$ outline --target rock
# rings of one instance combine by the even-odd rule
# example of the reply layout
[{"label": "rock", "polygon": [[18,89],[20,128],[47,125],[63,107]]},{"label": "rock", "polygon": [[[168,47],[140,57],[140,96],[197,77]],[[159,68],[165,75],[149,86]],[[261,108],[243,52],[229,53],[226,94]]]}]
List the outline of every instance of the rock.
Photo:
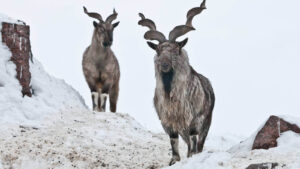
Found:
[{"label": "rock", "polygon": [[261,163],[259,164],[253,164],[249,165],[246,169],[275,169],[276,166],[277,168],[278,164],[279,163]]},{"label": "rock", "polygon": [[22,94],[30,97],[32,96],[31,89],[30,85],[31,75],[29,68],[29,59],[30,59],[32,55],[31,50],[30,39],[30,27],[24,24],[24,25],[9,23],[3,22],[2,25],[2,31],[1,29],[2,37],[2,41],[10,50],[12,54],[11,61],[12,61],[16,64],[17,78],[19,81],[22,87]]},{"label": "rock", "polygon": [[279,138],[281,133],[288,131],[292,131],[296,133],[300,133],[300,129],[297,125],[293,124],[290,123],[276,116],[270,116],[268,120],[265,124],[263,128],[257,134],[252,147],[252,150],[257,149],[268,149],[273,147],[277,147],[277,138]]}]

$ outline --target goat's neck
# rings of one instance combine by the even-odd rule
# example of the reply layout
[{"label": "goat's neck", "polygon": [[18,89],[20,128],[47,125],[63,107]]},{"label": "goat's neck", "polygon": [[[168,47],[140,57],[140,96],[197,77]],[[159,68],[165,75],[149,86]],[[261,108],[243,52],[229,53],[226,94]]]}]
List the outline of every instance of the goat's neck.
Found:
[{"label": "goat's neck", "polygon": [[175,94],[177,93],[183,93],[186,89],[188,81],[192,74],[191,73],[191,67],[190,67],[186,53],[183,53],[181,57],[178,57],[178,59],[174,61],[173,65],[175,65],[175,66],[172,73],[162,74],[158,69],[158,65],[156,65],[157,88],[159,90],[171,97],[175,95],[175,97],[180,97],[184,95]]},{"label": "goat's neck", "polygon": [[104,47],[101,45],[102,44],[98,42],[95,37],[93,37],[91,45],[91,49],[101,53],[108,53],[108,52],[110,49],[110,47]]},{"label": "goat's neck", "polygon": [[95,31],[92,38],[91,46],[90,44],[90,50],[93,51],[93,56],[94,54],[98,56],[96,57],[99,59],[106,59],[108,57],[111,50],[110,47],[103,47],[99,41],[98,43],[98,40],[96,38]]}]

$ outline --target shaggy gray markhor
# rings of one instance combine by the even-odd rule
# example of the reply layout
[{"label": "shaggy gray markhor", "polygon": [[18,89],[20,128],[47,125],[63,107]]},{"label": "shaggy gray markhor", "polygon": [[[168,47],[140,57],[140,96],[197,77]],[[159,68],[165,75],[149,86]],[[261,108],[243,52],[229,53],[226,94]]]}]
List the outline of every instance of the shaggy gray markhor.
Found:
[{"label": "shaggy gray markhor", "polygon": [[110,103],[110,108],[111,112],[116,112],[119,89],[120,70],[118,61],[110,47],[113,41],[113,33],[114,29],[118,26],[119,22],[112,24],[112,21],[116,19],[118,15],[114,9],[113,14],[111,14],[104,22],[100,14],[96,13],[88,12],[84,6],[84,12],[89,16],[98,20],[99,20],[99,23],[93,21],[94,29],[91,45],[85,50],[82,63],[83,71],[84,75],[92,94],[93,110],[100,111],[105,111],[107,95],[109,95]]},{"label": "shaggy gray markhor", "polygon": [[145,18],[144,14],[139,14],[141,18],[138,24],[149,28],[150,30],[145,33],[144,38],[147,40],[156,40],[160,43],[158,45],[151,42],[147,42],[149,46],[157,52],[157,54],[154,59],[155,63],[156,89],[155,88],[154,104],[158,115],[164,129],[169,135],[172,148],[172,158],[169,164],[169,166],[180,160],[180,157],[178,149],[178,136],[179,134],[188,145],[188,157],[192,156],[193,154],[201,152],[211,123],[212,115],[215,99],[213,89],[208,79],[202,75],[197,73],[190,65],[188,57],[186,52],[183,48],[187,42],[187,39],[177,43],[176,39],[181,36],[192,30],[195,30],[192,24],[192,20],[195,15],[200,14],[205,8],[205,0],[204,0],[201,5],[188,11],[186,24],[175,27],[169,34],[169,40],[167,40],[163,34],[156,30],[155,24],[152,20]]}]

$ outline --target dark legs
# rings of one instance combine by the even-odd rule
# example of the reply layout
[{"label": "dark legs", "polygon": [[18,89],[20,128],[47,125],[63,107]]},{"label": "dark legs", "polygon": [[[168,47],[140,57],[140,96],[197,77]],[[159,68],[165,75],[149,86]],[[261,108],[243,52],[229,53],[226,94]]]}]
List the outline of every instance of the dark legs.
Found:
[{"label": "dark legs", "polygon": [[[211,117],[207,119],[206,118],[200,130],[195,127],[193,127],[182,132],[182,134],[180,131],[180,134],[188,146],[188,150],[187,157],[191,157],[195,154],[202,152],[204,143],[207,136],[211,121]],[[169,134],[170,138],[170,142],[172,147],[172,157],[170,162],[169,165],[173,165],[174,164],[178,161],[180,161],[179,149],[178,144],[178,132],[173,132],[175,131],[169,128],[165,129],[165,131]]]},{"label": "dark legs", "polygon": [[102,90],[100,87],[97,91],[98,92],[94,91],[90,92],[92,93],[92,97],[93,109],[95,111],[101,112],[105,112],[106,108],[106,106],[107,94],[103,93],[102,94]]},{"label": "dark legs", "polygon": [[199,153],[203,151],[203,147],[207,136],[208,130],[208,128],[205,132],[204,130],[203,133],[199,134],[199,139],[197,145],[197,152]]},{"label": "dark legs", "polygon": [[98,104],[99,100],[98,102],[99,97],[98,92],[93,92],[92,90],[91,94],[93,106],[93,111],[98,111]]},{"label": "dark legs", "polygon": [[95,111],[101,112],[105,112],[106,110],[106,103],[108,95],[109,95],[110,107],[110,111],[112,112],[116,112],[117,103],[118,97],[118,89],[119,91],[118,87],[115,87],[111,89],[108,94],[106,93],[101,93],[103,92],[101,88],[98,88],[97,92],[95,91],[91,91],[92,95],[93,109]]},{"label": "dark legs", "polygon": [[190,137],[189,135],[190,142],[189,140],[188,149],[188,153],[187,157],[191,157],[193,155],[198,153],[197,147],[198,135],[191,135]]},{"label": "dark legs", "polygon": [[198,141],[198,137],[197,130],[195,128],[191,128],[193,129],[190,129],[189,134],[186,139],[186,140],[188,147],[188,152],[187,157],[190,157],[195,154],[198,153],[197,145]]},{"label": "dark legs", "polygon": [[99,93],[101,92],[97,93],[99,94],[98,101],[98,108],[99,112],[105,112],[106,110],[106,106],[107,94],[103,93]]},{"label": "dark legs", "polygon": [[110,107],[110,111],[112,112],[116,112],[117,104],[118,96],[119,92],[119,88],[118,84],[112,88],[109,92]]},{"label": "dark legs", "polygon": [[100,106],[101,104],[101,108],[103,111],[104,113],[106,110],[106,106],[107,94],[101,94],[100,96],[101,102]]},{"label": "dark legs", "polygon": [[178,137],[178,133],[174,133],[170,134],[170,141],[172,149],[172,156],[171,160],[169,164],[170,166],[174,164],[178,161],[180,161],[179,149],[178,148],[179,142]]},{"label": "dark legs", "polygon": [[198,145],[197,150],[198,148],[198,153],[203,151],[203,147],[207,136],[208,134],[209,129],[211,124],[211,114],[204,122],[200,131],[202,132],[200,133],[199,134],[199,139],[197,145]]}]

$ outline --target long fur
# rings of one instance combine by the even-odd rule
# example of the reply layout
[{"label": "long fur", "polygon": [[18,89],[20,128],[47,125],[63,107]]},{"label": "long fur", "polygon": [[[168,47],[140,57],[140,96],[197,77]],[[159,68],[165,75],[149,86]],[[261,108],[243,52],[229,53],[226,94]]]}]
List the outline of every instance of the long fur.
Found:
[{"label": "long fur", "polygon": [[[166,94],[166,92],[161,72],[160,73],[158,64],[155,64],[156,87],[155,91],[154,104],[159,117],[165,130],[173,129],[171,130],[177,132],[187,141],[189,133],[191,128],[195,128],[199,133],[203,130],[203,125],[207,119],[207,118],[211,117],[212,111],[214,104],[214,96],[212,88],[208,79],[203,76],[199,74],[190,66],[188,57],[186,51],[182,50],[181,56],[176,59],[172,59],[173,76],[169,97],[164,97]],[[156,61],[159,58],[156,56],[154,60]]]}]

